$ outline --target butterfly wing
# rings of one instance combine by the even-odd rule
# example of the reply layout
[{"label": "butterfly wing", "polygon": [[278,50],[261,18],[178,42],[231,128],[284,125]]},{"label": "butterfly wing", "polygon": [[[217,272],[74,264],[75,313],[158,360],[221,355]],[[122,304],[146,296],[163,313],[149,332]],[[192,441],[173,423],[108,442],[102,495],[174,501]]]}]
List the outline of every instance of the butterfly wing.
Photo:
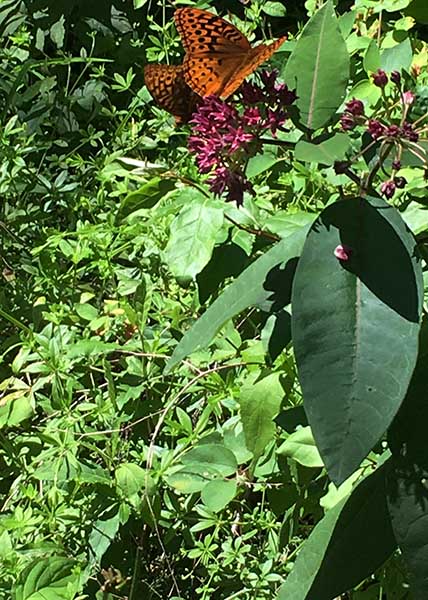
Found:
[{"label": "butterfly wing", "polygon": [[231,95],[241,85],[245,78],[255,71],[259,65],[268,60],[280,45],[287,39],[283,37],[269,45],[261,44],[245,53],[235,51],[231,53],[202,54],[186,54],[183,64],[184,76],[187,82],[197,94],[203,97],[212,94],[216,95],[224,99]]},{"label": "butterfly wing", "polygon": [[284,41],[285,37],[280,38],[270,45],[261,44],[255,48],[251,47],[246,37],[235,27],[223,19],[201,9],[186,7],[175,10],[174,16],[176,25],[186,51],[186,55],[183,63],[184,77],[188,85],[200,96],[206,96],[212,94],[225,98],[231,95],[241,84],[247,76],[256,70],[258,66],[267,60]]},{"label": "butterfly wing", "polygon": [[221,52],[222,53],[229,53],[234,52],[247,53],[251,47],[246,37],[235,27],[223,19],[207,11],[195,8],[187,7],[175,10],[174,17],[177,30],[181,38],[184,47],[187,53],[192,54],[200,54]]},{"label": "butterfly wing", "polygon": [[187,122],[196,106],[198,98],[197,94],[188,86],[185,80],[183,67],[161,64],[147,64],[144,69],[144,79],[147,87],[157,105],[164,109],[173,115],[177,123]]}]

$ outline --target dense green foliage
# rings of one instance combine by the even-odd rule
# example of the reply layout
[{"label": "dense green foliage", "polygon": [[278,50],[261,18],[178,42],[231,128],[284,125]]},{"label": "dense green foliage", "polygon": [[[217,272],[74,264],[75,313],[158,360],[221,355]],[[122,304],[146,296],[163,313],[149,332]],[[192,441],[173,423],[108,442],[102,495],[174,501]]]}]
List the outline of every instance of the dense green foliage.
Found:
[{"label": "dense green foliage", "polygon": [[422,0],[358,0],[354,2],[229,2],[197,2],[189,3],[227,17],[253,42],[289,33],[289,38],[270,61],[298,98],[287,108],[289,119],[242,163],[254,193],[246,191],[242,207],[213,194],[187,146],[191,123],[177,128],[171,115],[155,105],[143,82],[143,66],[148,62],[180,63],[184,52],[173,23],[173,7],[163,0],[44,0],[0,0],[0,188],[1,194],[0,387],[0,600],[161,599],[399,600],[426,599],[428,593],[426,401],[428,340],[424,323],[428,219],[426,195],[428,79],[427,8]]}]

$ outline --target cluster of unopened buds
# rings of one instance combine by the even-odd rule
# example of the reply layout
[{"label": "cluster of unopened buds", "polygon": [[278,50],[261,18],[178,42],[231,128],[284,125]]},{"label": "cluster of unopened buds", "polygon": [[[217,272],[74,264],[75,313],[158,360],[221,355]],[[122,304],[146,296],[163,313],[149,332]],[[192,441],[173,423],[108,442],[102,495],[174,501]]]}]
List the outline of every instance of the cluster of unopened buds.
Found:
[{"label": "cluster of unopened buds", "polygon": [[296,98],[295,92],[289,90],[285,84],[277,82],[277,71],[262,71],[261,76],[261,85],[244,82],[240,89],[237,101],[230,100],[224,101],[215,96],[208,96],[201,101],[190,122],[193,129],[188,141],[189,151],[194,154],[200,172],[211,175],[208,180],[211,191],[218,195],[225,193],[227,200],[234,201],[239,205],[243,202],[244,191],[253,192],[252,185],[245,176],[245,167],[249,158],[259,152],[264,141],[260,138],[265,132],[275,136],[278,129],[284,125],[287,117],[286,109]]},{"label": "cluster of unopened buds", "polygon": [[[393,149],[395,154],[392,164],[392,171],[386,180],[380,186],[381,193],[387,198],[391,198],[397,189],[402,188],[407,184],[406,180],[402,177],[394,175],[401,167],[401,156],[404,149],[408,150],[420,158],[425,152],[419,148],[418,143],[421,131],[417,126],[419,122],[411,123],[408,119],[409,109],[416,99],[412,91],[402,91],[401,84],[401,74],[397,71],[393,71],[390,76],[390,80],[396,87],[396,93],[399,99],[397,104],[401,105],[401,113],[397,122],[387,122],[383,119],[371,118],[366,118],[363,101],[354,98],[346,103],[344,112],[341,118],[341,126],[344,131],[351,131],[362,125],[370,135],[373,141],[362,153],[374,145],[380,143],[379,156],[382,169],[385,173],[383,162]],[[388,83],[389,79],[385,71],[379,69],[373,76],[373,83],[382,90],[382,94],[386,104],[388,100],[384,94],[384,89]],[[386,110],[386,114],[389,119],[390,112]]]}]

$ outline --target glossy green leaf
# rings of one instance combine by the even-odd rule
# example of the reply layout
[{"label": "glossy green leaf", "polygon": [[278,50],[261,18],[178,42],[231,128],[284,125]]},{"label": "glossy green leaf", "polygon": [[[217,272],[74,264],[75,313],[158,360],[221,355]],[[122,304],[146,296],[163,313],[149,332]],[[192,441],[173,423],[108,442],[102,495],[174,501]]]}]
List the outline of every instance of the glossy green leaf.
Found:
[{"label": "glossy green leaf", "polygon": [[279,242],[251,265],[238,277],[208,309],[185,335],[175,349],[171,358],[168,362],[165,371],[167,373],[184,358],[196,350],[208,345],[220,329],[227,321],[247,308],[256,305],[263,306],[263,310],[270,311],[269,307],[278,310],[289,303],[288,293],[290,289],[294,262],[300,254],[306,236],[307,225]]},{"label": "glossy green leaf", "polygon": [[327,512],[325,516],[315,527],[299,553],[292,571],[279,591],[277,600],[331,600],[355,586],[381,566],[394,550],[396,546],[386,505],[385,490],[385,472],[389,463],[385,463],[365,479],[355,488],[350,496],[342,500]]},{"label": "glossy green leaf", "polygon": [[172,223],[170,229],[170,237],[165,252],[165,259],[172,273],[178,278],[184,280],[194,279],[209,261],[212,254],[218,233],[223,224],[223,209],[220,203],[202,197],[200,202],[195,202],[182,208]]},{"label": "glossy green leaf", "polygon": [[304,427],[291,434],[281,445],[277,450],[278,454],[285,456],[297,461],[304,466],[315,468],[324,466],[314,441],[310,427]]},{"label": "glossy green leaf", "polygon": [[57,556],[51,556],[47,558],[39,558],[33,561],[22,571],[14,588],[14,600],[74,600],[79,581],[79,576],[72,571],[76,566],[76,562],[68,558]]},{"label": "glossy green leaf", "polygon": [[381,55],[381,68],[389,73],[394,70],[401,72],[403,70],[409,71],[412,60],[412,46],[409,38],[406,38],[404,41],[390,48],[386,48]]},{"label": "glossy green leaf", "polygon": [[313,16],[306,25],[296,46],[286,64],[283,75],[286,82],[291,89],[296,89],[298,100],[294,103],[299,112],[299,120],[305,127],[316,130],[328,122],[342,102],[346,91],[349,73],[349,55],[334,12],[332,2],[328,0]]},{"label": "glossy green leaf", "polygon": [[[396,210],[378,198],[357,199],[336,202],[323,211],[309,233],[295,276],[292,301],[292,329],[296,358],[306,413],[321,456],[333,481],[339,485],[354,471],[387,429],[402,402],[416,362],[421,305],[421,267],[415,253],[415,241]],[[333,254],[338,245],[347,245],[351,254],[349,261],[341,261]]]},{"label": "glossy green leaf", "polygon": [[296,159],[308,162],[313,162],[325,165],[333,165],[335,161],[346,159],[346,154],[350,147],[350,139],[348,135],[344,133],[336,133],[334,136],[318,144],[311,143],[303,141],[299,141],[296,145],[295,152],[295,157]]},{"label": "glossy green leaf", "polygon": [[201,498],[206,507],[210,510],[214,512],[220,511],[232,501],[236,494],[237,488],[237,484],[235,479],[231,480],[215,480],[208,483],[203,489],[201,493]]},{"label": "glossy green leaf", "polygon": [[247,447],[253,454],[256,460],[262,454],[267,444],[271,441],[274,436],[276,428],[274,418],[279,412],[284,395],[284,391],[281,385],[279,373],[274,373],[262,378],[258,372],[252,373],[241,389],[239,402],[244,433]]}]

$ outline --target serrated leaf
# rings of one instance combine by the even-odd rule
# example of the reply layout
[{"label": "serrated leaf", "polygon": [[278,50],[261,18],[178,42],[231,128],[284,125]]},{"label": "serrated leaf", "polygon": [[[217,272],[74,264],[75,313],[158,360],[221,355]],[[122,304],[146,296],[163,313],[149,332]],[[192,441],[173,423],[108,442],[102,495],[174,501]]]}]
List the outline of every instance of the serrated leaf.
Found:
[{"label": "serrated leaf", "polygon": [[302,34],[286,64],[283,74],[285,80],[290,89],[296,89],[297,99],[293,106],[297,107],[299,114],[298,120],[307,128],[315,130],[326,124],[341,104],[345,94],[349,73],[349,55],[334,12],[332,2],[328,1],[313,15],[304,28]]},{"label": "serrated leaf", "polygon": [[[421,305],[422,274],[420,264],[415,255],[415,241],[396,210],[377,198],[338,201],[323,211],[309,233],[295,276],[292,301],[292,327],[294,346],[306,413],[318,448],[332,480],[339,485],[356,469],[390,424],[404,397],[416,361]],[[343,243],[350,248],[351,256],[348,261],[341,261],[334,256],[335,248]]]}]

